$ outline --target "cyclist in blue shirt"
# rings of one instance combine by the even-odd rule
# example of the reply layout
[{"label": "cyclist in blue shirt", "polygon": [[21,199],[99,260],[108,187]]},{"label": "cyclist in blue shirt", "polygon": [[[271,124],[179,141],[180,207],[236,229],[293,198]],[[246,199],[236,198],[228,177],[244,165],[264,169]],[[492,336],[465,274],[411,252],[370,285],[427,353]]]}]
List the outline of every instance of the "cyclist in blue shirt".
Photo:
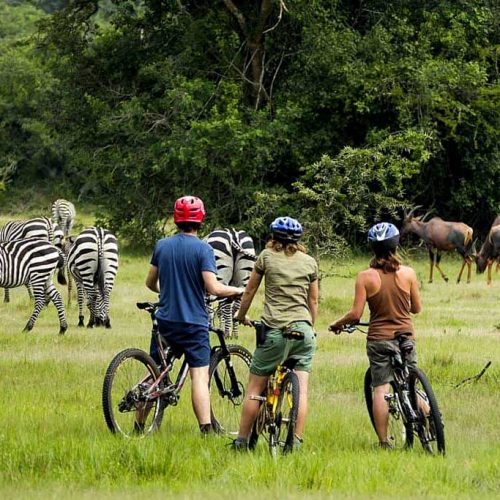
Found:
[{"label": "cyclist in blue shirt", "polygon": [[[162,239],[157,242],[151,260],[151,265],[146,281],[146,286],[151,290],[160,294],[160,307],[156,315],[160,333],[174,350],[184,355],[189,366],[192,383],[192,404],[201,432],[205,434],[212,431],[208,382],[210,356],[209,333],[209,319],[205,304],[205,293],[221,297],[230,297],[242,295],[243,289],[224,285],[217,281],[215,257],[211,247],[196,236],[205,215],[205,209],[201,199],[191,196],[183,196],[176,201],[174,207],[174,221],[180,232],[174,236]],[[152,357],[159,360],[156,343],[152,337],[150,350]]]}]

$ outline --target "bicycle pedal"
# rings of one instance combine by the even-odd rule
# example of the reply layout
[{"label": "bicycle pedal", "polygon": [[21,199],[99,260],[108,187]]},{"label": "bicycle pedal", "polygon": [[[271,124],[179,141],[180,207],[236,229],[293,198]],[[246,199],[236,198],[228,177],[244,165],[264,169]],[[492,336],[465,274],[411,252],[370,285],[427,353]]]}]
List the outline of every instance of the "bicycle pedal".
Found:
[{"label": "bicycle pedal", "polygon": [[262,401],[262,402],[266,401],[266,397],[262,396],[250,396],[249,399],[251,400]]},{"label": "bicycle pedal", "polygon": [[389,401],[395,398],[394,394],[390,393],[386,394],[384,394],[384,399],[385,401]]}]

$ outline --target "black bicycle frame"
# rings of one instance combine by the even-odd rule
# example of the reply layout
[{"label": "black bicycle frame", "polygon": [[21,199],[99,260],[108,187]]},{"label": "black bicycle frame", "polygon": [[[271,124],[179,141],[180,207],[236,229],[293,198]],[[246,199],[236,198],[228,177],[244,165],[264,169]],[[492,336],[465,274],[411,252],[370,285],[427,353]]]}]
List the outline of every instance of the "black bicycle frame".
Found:
[{"label": "black bicycle frame", "polygon": [[[156,391],[155,390],[169,373],[175,360],[178,358],[160,334],[157,320],[155,314],[159,304],[149,303],[137,303],[138,308],[147,310],[150,314],[152,322],[152,334],[155,339],[158,349],[162,370],[159,377],[153,383],[149,390],[147,399],[153,399],[170,394],[174,396],[173,402],[184,385],[189,371],[189,367],[185,359],[184,359],[174,384],[169,384],[163,389]],[[211,347],[211,358],[216,352],[221,352],[224,360],[227,367],[231,383],[231,391],[226,391],[220,378],[217,372],[213,373],[217,389],[222,396],[227,396],[232,399],[242,396],[242,392],[235,374],[225,339],[224,332],[220,329],[209,326],[209,331],[218,334],[219,345]]]}]

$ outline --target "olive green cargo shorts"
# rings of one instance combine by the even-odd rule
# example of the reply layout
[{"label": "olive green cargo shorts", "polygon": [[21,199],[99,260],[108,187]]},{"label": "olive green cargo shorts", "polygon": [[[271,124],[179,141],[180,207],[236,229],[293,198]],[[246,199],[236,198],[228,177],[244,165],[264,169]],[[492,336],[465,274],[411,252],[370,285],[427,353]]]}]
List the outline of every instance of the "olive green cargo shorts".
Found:
[{"label": "olive green cargo shorts", "polygon": [[[366,348],[369,360],[372,380],[372,387],[383,385],[389,383],[394,380],[391,362],[391,356],[399,352],[399,342],[396,340],[382,340],[378,341],[367,341]],[[414,347],[410,354],[406,356],[407,362],[409,367],[417,367],[417,361],[415,344]]]},{"label": "olive green cargo shorts", "polygon": [[268,329],[264,344],[256,348],[252,360],[250,371],[253,374],[260,376],[268,376],[275,372],[277,366],[288,358],[293,358],[298,360],[294,368],[295,370],[309,372],[311,371],[313,355],[316,349],[316,338],[312,326],[308,323],[304,321],[290,323],[287,328],[291,331],[298,332],[305,337],[301,339],[297,339],[285,338],[281,329]]}]

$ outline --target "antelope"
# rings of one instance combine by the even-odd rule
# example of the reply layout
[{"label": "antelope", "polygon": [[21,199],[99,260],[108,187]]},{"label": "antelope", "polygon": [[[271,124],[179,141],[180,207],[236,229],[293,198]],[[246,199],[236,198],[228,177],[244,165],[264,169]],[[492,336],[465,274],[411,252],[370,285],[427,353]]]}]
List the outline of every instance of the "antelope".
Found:
[{"label": "antelope", "polygon": [[497,271],[500,264],[500,214],[494,221],[489,232],[488,236],[482,246],[479,253],[476,258],[476,269],[478,274],[483,273],[488,266],[487,283],[489,286],[492,281],[491,270],[493,263],[497,260]]},{"label": "antelope", "polygon": [[405,210],[403,224],[400,232],[401,237],[410,232],[414,233],[422,239],[425,243],[429,253],[430,263],[430,268],[429,283],[433,282],[433,268],[435,267],[447,283],[448,279],[439,266],[442,251],[450,251],[455,250],[462,256],[463,262],[457,280],[459,284],[466,264],[468,268],[467,277],[467,283],[470,282],[471,276],[472,256],[471,258],[473,229],[462,222],[451,222],[442,220],[440,217],[433,217],[427,222],[423,222],[429,212],[423,216],[415,217],[413,215],[418,206],[412,209],[408,214]]}]

